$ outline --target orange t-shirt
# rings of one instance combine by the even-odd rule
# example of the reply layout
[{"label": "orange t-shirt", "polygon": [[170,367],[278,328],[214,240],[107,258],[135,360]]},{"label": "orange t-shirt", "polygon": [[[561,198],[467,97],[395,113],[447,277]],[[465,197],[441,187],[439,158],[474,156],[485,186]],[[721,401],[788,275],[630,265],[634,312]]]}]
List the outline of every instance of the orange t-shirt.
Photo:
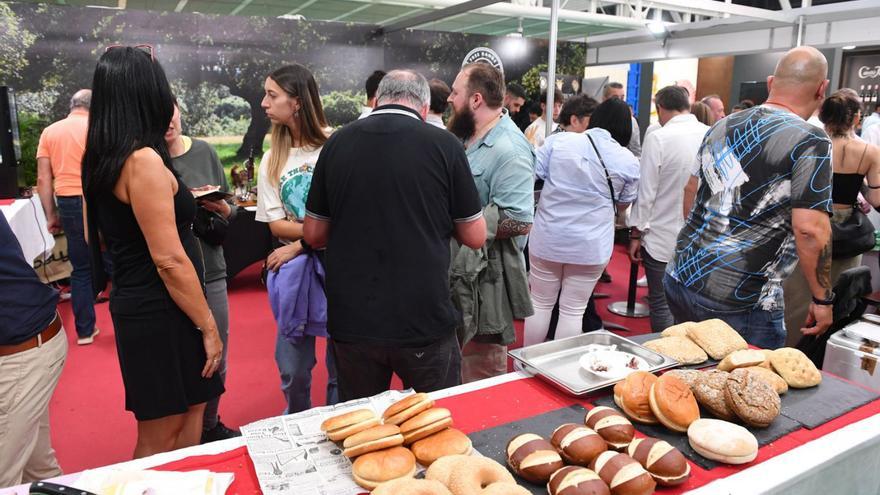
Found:
[{"label": "orange t-shirt", "polygon": [[49,158],[51,164],[54,181],[55,196],[82,196],[81,167],[86,141],[88,125],[88,112],[82,109],[74,109],[68,117],[45,128],[40,137],[36,158]]}]

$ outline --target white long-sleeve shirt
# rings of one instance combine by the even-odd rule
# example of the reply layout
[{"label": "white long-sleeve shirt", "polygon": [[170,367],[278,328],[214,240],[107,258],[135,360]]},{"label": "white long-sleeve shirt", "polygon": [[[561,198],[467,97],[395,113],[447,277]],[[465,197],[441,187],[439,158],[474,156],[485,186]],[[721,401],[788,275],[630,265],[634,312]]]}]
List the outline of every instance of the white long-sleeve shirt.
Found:
[{"label": "white long-sleeve shirt", "polygon": [[620,146],[605,129],[595,128],[584,133],[564,132],[550,135],[543,146],[536,151],[536,176],[545,181],[541,194],[529,240],[529,253],[549,261],[583,265],[598,265],[607,263],[612,254],[614,233],[614,211],[607,179],[603,168],[587,136],[592,136],[606,166],[614,189],[614,198],[621,203],[633,202],[638,186],[638,161],[627,148]]},{"label": "white long-sleeve shirt", "polygon": [[653,259],[666,263],[672,259],[677,236],[684,222],[683,213],[683,192],[689,178],[697,168],[699,148],[709,127],[701,123],[691,114],[682,114],[672,118],[663,126],[647,136],[642,149],[638,196],[632,207],[628,223],[642,232],[642,244]]}]

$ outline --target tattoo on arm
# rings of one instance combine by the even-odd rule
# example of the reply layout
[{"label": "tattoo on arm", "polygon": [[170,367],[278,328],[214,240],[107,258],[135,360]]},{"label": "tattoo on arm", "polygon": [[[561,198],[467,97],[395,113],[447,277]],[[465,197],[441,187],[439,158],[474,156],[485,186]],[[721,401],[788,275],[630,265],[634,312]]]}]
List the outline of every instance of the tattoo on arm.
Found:
[{"label": "tattoo on arm", "polygon": [[519,221],[509,218],[504,218],[499,221],[495,238],[502,239],[528,234],[530,231],[532,223]]},{"label": "tattoo on arm", "polygon": [[830,276],[831,262],[831,242],[830,238],[826,245],[823,247],[818,256],[816,266],[816,275],[818,283],[824,288],[826,293],[825,297],[827,298],[831,296],[832,289]]}]

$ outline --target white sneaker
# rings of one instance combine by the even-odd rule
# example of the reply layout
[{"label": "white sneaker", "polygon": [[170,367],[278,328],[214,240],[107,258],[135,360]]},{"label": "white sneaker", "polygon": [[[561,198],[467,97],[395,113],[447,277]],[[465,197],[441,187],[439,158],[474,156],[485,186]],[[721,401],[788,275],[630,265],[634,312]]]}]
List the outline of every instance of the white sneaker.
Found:
[{"label": "white sneaker", "polygon": [[86,337],[80,337],[76,340],[78,345],[85,345],[92,344],[95,338],[100,332],[100,331],[96,326],[92,334]]},{"label": "white sneaker", "polygon": [[639,287],[647,287],[648,285],[646,276],[644,276],[639,279],[638,278],[637,285]]}]

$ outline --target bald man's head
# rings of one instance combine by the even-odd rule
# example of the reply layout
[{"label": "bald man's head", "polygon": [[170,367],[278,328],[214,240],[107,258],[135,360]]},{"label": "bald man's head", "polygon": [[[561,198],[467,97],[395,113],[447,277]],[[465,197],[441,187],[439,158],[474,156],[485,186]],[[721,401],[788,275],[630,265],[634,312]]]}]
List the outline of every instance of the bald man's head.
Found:
[{"label": "bald man's head", "polygon": [[89,110],[90,106],[92,91],[89,89],[81,89],[76,92],[71,98],[70,107],[71,110],[78,108]]},{"label": "bald man's head", "polygon": [[825,56],[818,50],[809,46],[801,46],[788,51],[780,60],[777,65],[773,76],[776,84],[793,85],[815,85],[824,81],[827,75],[828,65]]},{"label": "bald man's head", "polygon": [[768,103],[780,103],[806,120],[823,101],[828,84],[827,75],[828,65],[824,55],[813,47],[802,46],[793,49],[784,54],[777,65],[774,74],[768,77],[768,86],[769,92]]}]

